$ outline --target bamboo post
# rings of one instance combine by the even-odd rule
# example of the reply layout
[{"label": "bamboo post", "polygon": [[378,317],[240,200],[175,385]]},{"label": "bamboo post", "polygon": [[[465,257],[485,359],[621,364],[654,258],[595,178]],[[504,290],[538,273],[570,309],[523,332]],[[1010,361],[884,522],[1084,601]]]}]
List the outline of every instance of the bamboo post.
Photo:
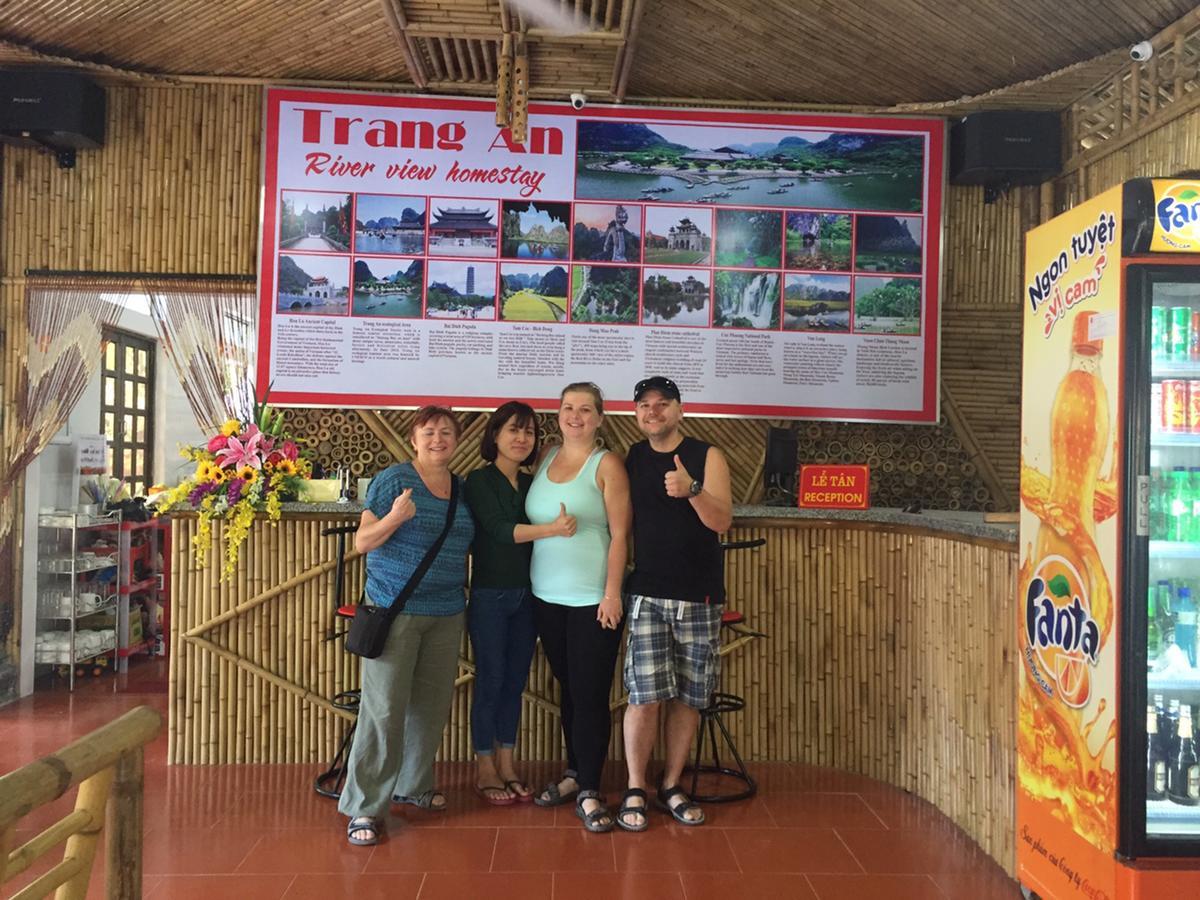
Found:
[{"label": "bamboo post", "polygon": [[142,887],[142,856],[144,752],[142,746],[138,746],[121,755],[117,763],[107,808],[106,867],[106,889],[109,900],[121,898],[140,899]]}]

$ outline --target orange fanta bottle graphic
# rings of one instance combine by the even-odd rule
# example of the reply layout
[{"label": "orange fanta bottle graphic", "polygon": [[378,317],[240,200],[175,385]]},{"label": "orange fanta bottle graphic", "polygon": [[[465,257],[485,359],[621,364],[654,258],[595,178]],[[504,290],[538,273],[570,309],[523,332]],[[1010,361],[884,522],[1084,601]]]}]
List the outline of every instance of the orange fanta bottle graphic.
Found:
[{"label": "orange fanta bottle graphic", "polygon": [[1109,400],[1101,369],[1103,342],[1092,337],[1097,312],[1079,312],[1072,323],[1070,365],[1056,390],[1049,421],[1050,483],[1032,497],[1033,479],[1023,481],[1022,502],[1040,518],[1037,534],[1021,572],[1023,676],[1021,680],[1018,741],[1021,788],[1045,804],[1054,816],[1101,849],[1112,849],[1116,775],[1104,756],[1115,735],[1115,721],[1090,740],[1112,698],[1093,697],[1093,675],[1112,625],[1112,603],[1108,577],[1095,540],[1097,486],[1110,439]]}]

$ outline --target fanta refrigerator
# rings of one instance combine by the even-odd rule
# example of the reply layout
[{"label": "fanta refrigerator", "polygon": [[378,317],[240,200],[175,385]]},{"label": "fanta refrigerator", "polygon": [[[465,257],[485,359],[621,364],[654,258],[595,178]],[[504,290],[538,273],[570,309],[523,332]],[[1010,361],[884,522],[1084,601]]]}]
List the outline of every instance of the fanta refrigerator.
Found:
[{"label": "fanta refrigerator", "polygon": [[1025,251],[1020,529],[1017,616],[1019,657],[1016,810],[1016,854],[1019,880],[1026,895],[1049,900],[1179,900],[1200,898],[1200,684],[1196,619],[1200,596],[1200,181],[1184,177],[1134,180],[1113,188],[1028,232]]}]

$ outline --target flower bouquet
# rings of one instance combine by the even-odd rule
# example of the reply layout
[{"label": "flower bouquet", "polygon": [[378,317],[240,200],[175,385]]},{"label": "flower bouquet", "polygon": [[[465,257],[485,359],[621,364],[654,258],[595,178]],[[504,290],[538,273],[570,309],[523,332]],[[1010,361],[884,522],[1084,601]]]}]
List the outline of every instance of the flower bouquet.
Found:
[{"label": "flower bouquet", "polygon": [[225,519],[223,579],[235,572],[241,548],[257,513],[264,511],[273,522],[279,520],[283,495],[296,495],[301,480],[310,476],[312,469],[297,443],[283,432],[283,413],[262,404],[257,411],[257,422],[246,423],[231,418],[205,446],[182,447],[181,455],[197,463],[194,474],[166,492],[159,504],[159,512],[189,506],[197,511],[200,522],[192,542],[196,564],[203,567],[212,539],[212,520]]}]

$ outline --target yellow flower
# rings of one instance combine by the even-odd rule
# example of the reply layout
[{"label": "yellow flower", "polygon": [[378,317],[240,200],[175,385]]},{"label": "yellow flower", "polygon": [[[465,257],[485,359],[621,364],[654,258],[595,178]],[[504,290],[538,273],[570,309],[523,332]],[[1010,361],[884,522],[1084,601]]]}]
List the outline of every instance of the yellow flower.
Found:
[{"label": "yellow flower", "polygon": [[214,470],[220,468],[207,461],[201,460],[197,465],[195,476],[196,483],[204,483],[213,480],[214,476]]},{"label": "yellow flower", "polygon": [[241,429],[241,423],[238,421],[233,419],[229,419],[221,426],[220,433],[224,436],[229,437],[237,434]]},{"label": "yellow flower", "polygon": [[261,475],[259,470],[250,466],[243,466],[237,470],[237,477],[243,479],[247,484],[251,484]]},{"label": "yellow flower", "polygon": [[297,467],[294,461],[286,458],[276,463],[273,467],[276,473],[287,475],[293,475],[297,474]]}]

